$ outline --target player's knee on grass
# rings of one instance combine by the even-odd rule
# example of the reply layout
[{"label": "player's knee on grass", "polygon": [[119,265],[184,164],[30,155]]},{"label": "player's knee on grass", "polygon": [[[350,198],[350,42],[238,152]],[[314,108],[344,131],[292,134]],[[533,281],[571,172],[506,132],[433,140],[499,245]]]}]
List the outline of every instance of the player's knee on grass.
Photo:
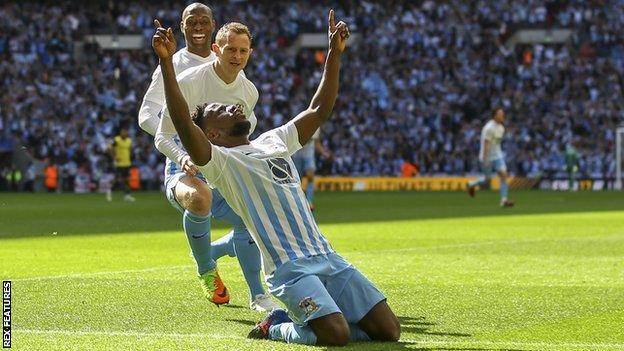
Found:
[{"label": "player's knee on grass", "polygon": [[314,332],[317,338],[317,345],[332,346],[344,346],[348,344],[350,334],[350,330],[347,322],[341,313],[334,313],[314,319],[309,321],[309,325]]},{"label": "player's knee on grass", "polygon": [[372,340],[394,342],[398,341],[400,337],[400,322],[396,316],[385,301],[381,301],[370,310],[362,319],[358,324],[368,335]]},{"label": "player's knee on grass", "polygon": [[212,206],[212,194],[210,189],[204,182],[197,178],[184,177],[180,181],[184,186],[176,185],[176,197],[181,205],[186,209],[195,214],[204,216],[209,214]]}]

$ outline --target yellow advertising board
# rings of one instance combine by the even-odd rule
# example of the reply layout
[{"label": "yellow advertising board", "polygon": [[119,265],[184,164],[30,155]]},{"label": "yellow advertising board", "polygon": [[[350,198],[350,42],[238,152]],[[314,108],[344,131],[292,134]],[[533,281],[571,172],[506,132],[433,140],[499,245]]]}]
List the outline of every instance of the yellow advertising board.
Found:
[{"label": "yellow advertising board", "polygon": [[[319,191],[437,191],[460,190],[465,190],[469,181],[476,179],[476,177],[416,177],[412,178],[392,177],[325,177],[317,176],[315,179],[315,189]],[[493,178],[491,184],[491,189],[499,189],[499,178]],[[514,184],[513,176],[510,180],[510,184]],[[516,183],[521,180],[516,178]]]}]

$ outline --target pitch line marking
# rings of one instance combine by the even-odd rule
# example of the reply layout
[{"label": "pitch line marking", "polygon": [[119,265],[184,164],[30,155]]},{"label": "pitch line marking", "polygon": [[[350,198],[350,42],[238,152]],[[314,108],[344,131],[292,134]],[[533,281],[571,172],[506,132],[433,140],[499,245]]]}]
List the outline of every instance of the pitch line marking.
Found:
[{"label": "pitch line marking", "polygon": [[23,329],[15,329],[12,331],[16,333],[35,334],[44,334],[53,335],[57,334],[66,335],[95,336],[125,336],[148,337],[167,337],[178,338],[182,337],[193,338],[203,338],[226,339],[234,339],[251,340],[238,335],[234,335],[212,334],[208,333],[204,334],[200,333],[176,333],[148,332],[132,331],[128,332],[118,331],[92,331],[70,330],[55,330]]},{"label": "pitch line marking", "polygon": [[617,235],[615,236],[595,236],[581,237],[559,238],[539,238],[521,239],[499,240],[493,240],[467,243],[449,244],[429,246],[424,246],[400,248],[393,249],[350,251],[344,253],[352,254],[376,252],[399,252],[428,250],[445,249],[451,248],[472,247],[502,244],[518,244],[539,242],[552,241],[581,241],[599,239],[621,239],[622,235]]},{"label": "pitch line marking", "polygon": [[177,269],[193,267],[193,265],[178,265],[174,266],[152,267],[149,268],[128,270],[110,271],[95,272],[85,273],[77,273],[58,275],[44,276],[32,277],[10,279],[13,281],[29,281],[48,280],[53,279],[76,278],[103,275],[110,275],[128,273],[135,273],[148,272]]},{"label": "pitch line marking", "polygon": [[461,341],[421,341],[413,339],[402,339],[399,341],[424,345],[453,346],[476,346],[485,345],[493,347],[506,347],[510,346],[515,347],[533,347],[542,349],[545,347],[554,347],[577,348],[585,349],[589,348],[598,349],[615,349],[613,348],[624,350],[624,344],[618,343],[587,343],[565,342],[531,342],[509,341],[490,341],[486,340],[480,341],[481,340]]},{"label": "pitch line marking", "polygon": [[[112,271],[93,272],[85,273],[76,273],[56,275],[20,278],[9,279],[13,281],[32,281],[47,280],[71,278],[79,278],[102,275],[111,275],[129,273],[137,273],[159,271],[164,271],[168,270],[193,267],[193,265],[177,265],[175,266],[151,267],[150,268]],[[369,251],[353,251],[345,252],[345,254],[355,254],[367,252],[384,252],[407,251],[420,250],[430,248],[443,248],[468,246],[489,245],[494,242],[489,241],[487,242],[470,243],[460,244],[446,245],[423,247],[416,247],[400,249],[373,250]]]},{"label": "pitch line marking", "polygon": [[[565,342],[535,342],[501,341],[476,340],[464,341],[428,341],[412,339],[401,339],[400,342],[411,343],[418,345],[459,346],[473,346],[486,345],[494,347],[504,347],[508,346],[523,347],[552,347],[608,349],[624,349],[624,344],[612,343],[587,343]],[[205,333],[176,333],[148,332],[133,331],[129,332],[115,331],[91,331],[69,330],[49,330],[27,329],[16,329],[13,331],[17,333],[34,334],[44,334],[53,335],[57,334],[66,335],[95,336],[161,337],[182,338],[200,338],[229,339],[253,341],[242,336]]]},{"label": "pitch line marking", "polygon": [[440,249],[455,248],[467,247],[484,246],[498,244],[528,243],[535,242],[544,241],[550,239],[540,238],[535,239],[513,240],[484,241],[469,243],[447,244],[443,245],[427,246],[410,247],[393,249],[373,250],[351,251],[345,252],[345,254],[356,254],[360,253],[381,252],[394,252],[417,251],[423,251]]},{"label": "pitch line marking", "polygon": [[[498,244],[529,243],[534,242],[558,240],[557,238],[535,238],[531,239],[497,240],[491,241],[487,241],[429,246],[410,247],[404,248],[375,250],[349,251],[344,252],[344,254],[352,254],[397,252],[422,251],[441,249],[468,247],[484,246]],[[13,281],[33,281],[57,279],[72,278],[78,278],[102,275],[110,275],[128,273],[137,273],[176,269],[193,267],[193,265],[178,265],[174,266],[152,267],[149,268],[126,270],[83,273],[77,273],[57,275],[19,278],[10,279]],[[591,238],[602,238],[599,236],[594,237],[561,238],[560,240],[583,240]]]}]

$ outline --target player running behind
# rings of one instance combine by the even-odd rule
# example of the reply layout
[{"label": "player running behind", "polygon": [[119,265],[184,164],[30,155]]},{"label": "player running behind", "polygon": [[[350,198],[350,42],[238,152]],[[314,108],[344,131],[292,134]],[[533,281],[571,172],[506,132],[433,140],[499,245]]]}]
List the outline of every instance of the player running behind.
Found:
[{"label": "player running behind", "polygon": [[248,138],[251,124],[239,106],[214,103],[198,105],[185,101],[184,92],[176,81],[172,58],[175,48],[175,40],[171,29],[158,28],[153,38],[153,47],[159,57],[165,85],[166,103],[179,136],[194,162],[209,182],[215,185],[244,221],[256,241],[263,258],[263,267],[271,293],[280,299],[288,308],[292,322],[287,318],[283,310],[273,310],[248,336],[296,343],[326,345],[345,345],[351,340],[397,341],[400,335],[399,321],[386,302],[386,298],[366,277],[334,251],[326,238],[322,235],[306,202],[291,156],[307,142],[321,125],[329,118],[337,96],[341,56],[349,34],[346,24],[342,22],[335,24],[333,9],[329,14],[329,49],[321,82],[308,108],[287,124],[262,134],[251,143]]},{"label": "player running behind", "polygon": [[505,111],[501,108],[496,108],[493,111],[491,120],[486,123],[481,132],[479,160],[484,176],[474,181],[468,182],[468,192],[471,197],[475,197],[476,187],[478,186],[482,187],[489,186],[491,178],[492,171],[498,173],[500,180],[500,207],[511,207],[515,204],[508,199],[508,176],[501,145],[505,130],[503,123],[505,119]]},{"label": "player running behind", "polygon": [[303,147],[292,156],[297,171],[301,177],[304,177],[308,180],[305,188],[305,193],[311,210],[314,211],[314,206],[313,202],[314,194],[314,180],[316,169],[315,151],[319,152],[323,159],[331,159],[331,154],[322,144],[320,140],[320,128],[314,134],[310,141],[303,146]]},{"label": "player running behind", "polygon": [[[161,120],[159,114],[164,106],[164,89],[160,67],[155,70],[139,113],[139,124],[147,132],[156,136],[155,142],[159,150],[167,156],[166,177],[165,183],[168,201],[183,214],[183,226],[196,262],[201,285],[209,300],[217,304],[229,303],[229,295],[217,275],[214,261],[225,255],[237,256],[250,292],[250,308],[261,311],[270,310],[279,307],[265,291],[260,279],[260,254],[240,217],[235,214],[219,193],[211,190],[180,144],[170,120],[157,132]],[[243,70],[251,53],[251,40],[248,30],[242,25],[224,26],[217,35],[217,42],[214,48],[218,55],[211,50],[211,40],[214,27],[212,11],[208,6],[198,3],[193,3],[184,9],[180,26],[187,45],[173,56],[174,67],[177,75],[189,68],[198,68],[194,72],[203,76],[186,75],[186,81],[197,83],[195,95],[203,101],[220,101],[236,103],[246,106],[251,120],[255,126],[256,119],[252,112],[258,97],[256,88],[244,75]],[[215,218],[224,219],[234,227],[233,232],[210,244],[210,213]],[[239,65],[232,67],[231,60],[236,60]]]}]

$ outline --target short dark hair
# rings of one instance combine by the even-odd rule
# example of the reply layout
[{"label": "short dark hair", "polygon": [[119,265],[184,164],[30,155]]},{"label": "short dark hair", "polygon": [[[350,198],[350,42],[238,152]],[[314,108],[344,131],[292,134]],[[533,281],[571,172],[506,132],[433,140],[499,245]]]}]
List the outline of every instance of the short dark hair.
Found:
[{"label": "short dark hair", "polygon": [[493,118],[495,117],[498,110],[502,110],[504,113],[504,108],[501,106],[496,106],[492,109],[491,113],[491,117]]},{"label": "short dark hair", "polygon": [[203,125],[206,118],[205,112],[206,106],[207,108],[208,103],[204,103],[204,104],[196,106],[195,111],[191,114],[191,118],[195,125],[196,125],[203,129]]},{"label": "short dark hair", "polygon": [[190,4],[183,10],[182,15],[182,22],[190,13],[190,12],[196,9],[201,8],[206,10],[209,14],[209,16],[214,23],[214,20],[212,8],[202,3],[196,2]]}]

